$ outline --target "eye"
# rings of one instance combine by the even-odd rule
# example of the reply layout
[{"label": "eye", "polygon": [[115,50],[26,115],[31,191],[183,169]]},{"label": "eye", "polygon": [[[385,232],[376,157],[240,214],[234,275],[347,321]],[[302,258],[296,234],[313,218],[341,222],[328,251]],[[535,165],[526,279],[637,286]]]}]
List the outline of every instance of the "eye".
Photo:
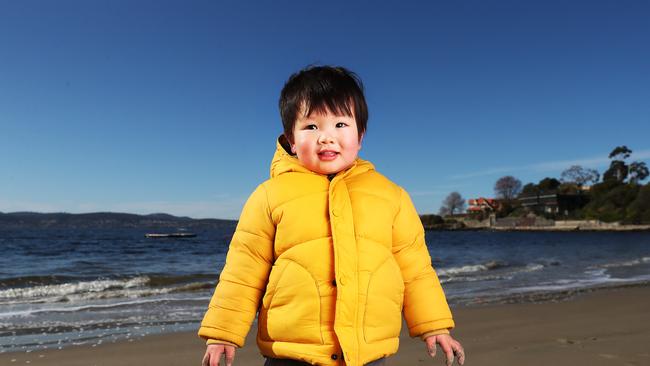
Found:
[{"label": "eye", "polygon": [[306,126],[305,125],[304,129],[311,130],[318,128],[315,126],[317,125],[311,124]]},{"label": "eye", "polygon": [[336,125],[336,127],[342,127],[349,126],[346,123],[342,122],[338,122]]}]

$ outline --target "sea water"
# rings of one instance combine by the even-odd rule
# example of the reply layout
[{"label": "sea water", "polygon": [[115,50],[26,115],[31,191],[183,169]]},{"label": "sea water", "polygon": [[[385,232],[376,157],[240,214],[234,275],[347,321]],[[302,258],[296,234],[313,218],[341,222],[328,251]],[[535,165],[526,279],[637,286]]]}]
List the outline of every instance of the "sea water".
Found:
[{"label": "sea water", "polygon": [[[0,230],[0,352],[27,351],[63,347],[74,344],[99,344],[166,332],[197,330],[224,264],[234,226],[229,229],[197,231],[195,238],[147,239],[143,229],[97,230]],[[432,231],[425,234],[432,261],[452,308],[492,303],[561,300],[577,293],[606,287],[638,285],[650,282],[650,232],[542,232]]]}]

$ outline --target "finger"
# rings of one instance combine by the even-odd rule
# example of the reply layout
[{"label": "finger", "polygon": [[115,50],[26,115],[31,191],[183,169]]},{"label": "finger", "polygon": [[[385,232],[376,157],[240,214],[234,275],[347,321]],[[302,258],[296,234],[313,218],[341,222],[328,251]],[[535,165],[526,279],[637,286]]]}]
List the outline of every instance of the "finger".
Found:
[{"label": "finger", "polygon": [[449,343],[447,342],[441,342],[440,345],[444,353],[445,353],[446,363],[447,366],[451,366],[453,364],[454,358],[454,353]]},{"label": "finger", "polygon": [[231,347],[225,347],[225,362],[226,366],[232,366],[235,356],[235,347],[229,346]]},{"label": "finger", "polygon": [[456,342],[451,346],[454,350],[454,354],[456,355],[458,364],[463,365],[465,361],[465,353],[463,347],[457,342]]},{"label": "finger", "polygon": [[220,364],[221,356],[223,352],[223,348],[217,350],[211,354],[210,363],[210,365],[208,366],[219,366]]},{"label": "finger", "polygon": [[455,358],[453,352],[451,354],[447,353],[446,354],[446,366],[452,366]]},{"label": "finger", "polygon": [[435,339],[435,337],[429,337],[431,338],[427,338],[427,348],[428,352],[431,357],[435,357],[437,350]]}]

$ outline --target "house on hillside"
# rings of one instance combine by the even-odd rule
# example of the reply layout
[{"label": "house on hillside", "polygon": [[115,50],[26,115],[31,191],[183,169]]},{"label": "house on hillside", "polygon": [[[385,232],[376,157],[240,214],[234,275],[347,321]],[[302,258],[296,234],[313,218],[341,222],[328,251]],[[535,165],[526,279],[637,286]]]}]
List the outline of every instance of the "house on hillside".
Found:
[{"label": "house on hillside", "polygon": [[489,213],[495,212],[499,209],[500,205],[498,200],[490,198],[480,197],[476,199],[468,199],[468,205],[467,212],[470,213],[484,212]]},{"label": "house on hillside", "polygon": [[572,211],[583,207],[588,203],[589,199],[588,195],[578,194],[563,194],[553,193],[551,194],[543,194],[523,196],[519,197],[518,200],[522,206],[534,212],[552,214],[558,214],[566,216]]}]

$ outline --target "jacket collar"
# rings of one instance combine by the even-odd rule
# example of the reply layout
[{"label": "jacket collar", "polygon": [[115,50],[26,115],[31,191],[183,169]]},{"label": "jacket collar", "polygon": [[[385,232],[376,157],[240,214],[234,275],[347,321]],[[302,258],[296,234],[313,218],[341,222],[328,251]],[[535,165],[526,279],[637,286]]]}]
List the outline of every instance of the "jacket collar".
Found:
[{"label": "jacket collar", "polygon": [[[273,178],[288,172],[298,172],[317,175],[321,176],[327,179],[327,175],[314,172],[302,166],[296,156],[291,153],[290,145],[283,133],[278,138],[276,144],[276,150],[273,157],[270,168],[270,177]],[[340,172],[336,173],[335,177],[343,176],[344,177],[349,177],[369,171],[374,170],[374,165],[367,161],[357,157],[354,163],[348,168]]]}]

